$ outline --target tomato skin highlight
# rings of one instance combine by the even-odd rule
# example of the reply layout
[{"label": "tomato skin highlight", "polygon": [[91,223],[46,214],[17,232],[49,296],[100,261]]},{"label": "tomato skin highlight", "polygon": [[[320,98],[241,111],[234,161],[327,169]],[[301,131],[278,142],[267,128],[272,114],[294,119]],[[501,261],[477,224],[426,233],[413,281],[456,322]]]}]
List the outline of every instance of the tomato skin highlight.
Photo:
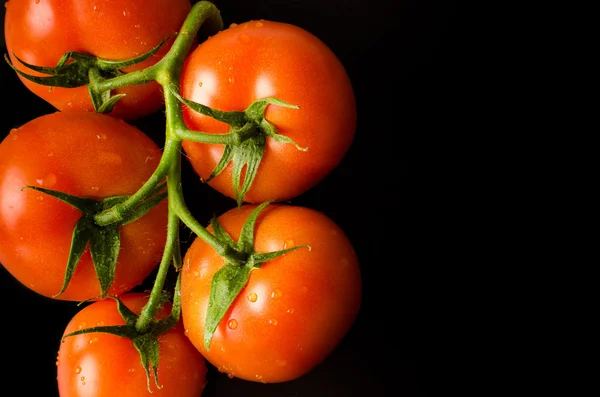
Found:
[{"label": "tomato skin highlight", "polygon": [[[203,358],[184,335],[181,320],[175,327],[158,337],[160,353],[158,369],[158,383],[162,388],[158,389],[151,375],[150,384],[152,394],[148,391],[147,380],[139,355],[131,340],[106,333],[90,333],[64,338],[60,345],[57,361],[57,378],[60,397],[109,397],[122,396],[133,397],[155,395],[160,396],[197,397],[201,395],[206,384],[207,367]],[[64,334],[101,325],[122,325],[126,323],[118,312],[116,302],[109,298],[105,300],[95,302],[78,312],[67,325]],[[127,307],[137,314],[146,302],[148,295],[140,293],[127,293],[120,298]],[[171,304],[165,304],[157,317],[163,318],[169,315]]]},{"label": "tomato skin highlight", "polygon": [[[13,65],[27,74],[43,76],[20,64],[14,55],[26,62],[38,66],[55,67],[61,57],[69,51],[80,52],[107,59],[118,60],[130,59],[145,53],[179,30],[191,7],[190,0],[29,0],[11,0],[6,2],[5,37],[7,52]],[[154,81],[146,84],[125,87],[114,92],[128,94],[119,101],[110,115],[127,120],[132,120],[148,115],[161,108],[164,103],[160,85]],[[19,76],[24,85],[32,92],[61,111],[78,110],[94,111],[87,87],[66,88],[42,86]],[[152,65],[162,58],[172,43],[172,39],[155,54],[144,62],[125,69],[129,71],[138,70]]]},{"label": "tomato skin highlight", "polygon": [[[318,183],[339,164],[353,142],[356,126],[356,105],[352,86],[346,71],[334,53],[314,35],[296,26],[278,22],[260,20],[248,22],[223,30],[199,45],[185,61],[181,82],[182,97],[222,111],[243,111],[258,98],[275,97],[301,108],[293,109],[269,104],[265,113],[267,119],[277,128],[279,133],[292,139],[307,151],[298,150],[293,144],[276,142],[268,137],[264,154],[255,181],[245,197],[247,203],[258,203],[272,199],[285,200],[298,196]],[[196,173],[204,180],[208,178],[223,153],[223,145],[212,145],[183,141],[183,147]],[[230,129],[228,125],[197,113],[184,106],[184,117],[189,128],[207,133],[225,133]],[[207,184],[228,197],[235,198],[232,182],[232,164]]]},{"label": "tomato skin highlight", "polygon": [[[30,289],[44,296],[51,297],[60,291],[63,282],[74,227],[82,215],[79,210],[55,198],[34,190],[21,188],[29,185],[42,187],[81,197],[101,198],[133,194],[145,183],[159,163],[162,153],[159,147],[141,131],[121,120],[103,114],[74,112],[57,112],[36,118],[13,130],[0,144],[0,262],[17,280]],[[160,262],[166,238],[167,204],[165,200],[138,220],[120,228],[121,242],[114,281],[108,293],[118,295],[141,283]],[[86,249],[65,292],[56,299],[82,301],[100,296],[100,287],[88,248]]]},{"label": "tomato skin highlight", "polygon": [[[300,248],[263,264],[261,268],[251,271],[248,283],[235,300],[217,327],[208,351],[204,348],[203,339],[206,314],[212,276],[224,263],[224,259],[198,237],[185,254],[181,277],[181,298],[183,322],[188,337],[205,358],[221,371],[233,376],[254,382],[273,383],[289,381],[304,375],[325,359],[341,341],[355,320],[360,306],[362,289],[358,259],[349,240],[338,226],[324,214],[308,208],[271,204],[258,217],[255,232],[255,251],[269,252],[307,243],[311,248]],[[233,209],[217,218],[225,230],[237,242],[243,224],[249,214],[256,206],[247,204],[238,209]]]}]

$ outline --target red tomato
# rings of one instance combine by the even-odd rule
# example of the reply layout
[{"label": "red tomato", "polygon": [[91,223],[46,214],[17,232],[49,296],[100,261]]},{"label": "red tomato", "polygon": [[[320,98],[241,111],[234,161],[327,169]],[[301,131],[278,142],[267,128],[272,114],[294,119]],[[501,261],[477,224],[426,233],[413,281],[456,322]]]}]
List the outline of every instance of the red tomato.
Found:
[{"label": "red tomato", "polygon": [[[224,259],[198,237],[185,254],[181,283],[181,299],[183,320],[187,335],[199,351],[222,372],[247,380],[266,383],[289,381],[305,374],[325,359],[341,341],[353,323],[360,306],[362,290],[358,259],[351,244],[342,230],[324,214],[308,208],[270,204],[259,216],[255,230],[255,252],[269,252],[307,243],[311,248],[300,248],[264,263],[261,268],[251,271],[248,283],[235,300],[217,327],[208,351],[204,348],[203,339],[205,321],[212,277],[224,263]],[[234,240],[238,240],[243,223],[255,205],[245,205],[238,209],[230,210],[218,218],[224,229]]]},{"label": "red tomato", "polygon": [[[90,333],[64,338],[58,353],[57,366],[58,389],[61,397],[132,397],[153,395],[175,397],[200,397],[206,384],[206,364],[203,358],[185,336],[180,321],[175,327],[158,337],[159,347],[158,383],[163,388],[157,389],[153,375],[150,381],[151,395],[148,390],[147,378],[138,352],[130,339],[106,333]],[[125,322],[117,310],[117,304],[112,298],[90,304],[76,314],[66,327],[64,334],[101,325],[124,325]],[[147,300],[147,296],[140,293],[129,293],[120,298],[127,307],[138,314]],[[170,312],[170,304],[166,304],[159,313],[159,318],[165,318]]]},{"label": "red tomato", "polygon": [[[20,64],[13,54],[28,63],[38,66],[55,67],[61,56],[70,51],[80,52],[108,59],[121,60],[133,58],[149,51],[163,40],[179,30],[191,7],[190,0],[11,0],[6,2],[5,35],[7,50],[13,65],[25,73],[39,75]],[[147,115],[161,108],[164,104],[159,83],[153,82],[127,87],[116,91],[128,95],[121,99],[110,114],[118,118],[133,119]],[[38,85],[19,76],[28,89],[60,110],[94,110],[87,87],[61,88]],[[171,41],[149,59],[125,70],[130,71],[153,65],[162,57],[170,46]]]},{"label": "red tomato", "polygon": [[[12,131],[0,144],[0,263],[18,280],[33,291],[46,296],[53,296],[60,291],[66,269],[74,226],[82,215],[81,211],[51,196],[23,187],[30,185],[59,191],[81,197],[101,198],[134,194],[151,175],[157,166],[162,154],[160,148],[141,131],[121,120],[97,113],[83,112],[58,112],[39,117]],[[160,204],[140,219],[121,227],[121,243],[114,281],[109,291],[111,295],[118,295],[140,283],[147,277],[160,260],[166,239],[167,205],[164,199]],[[89,252],[86,248],[66,291],[58,299],[81,301],[100,295],[100,287]]]},{"label": "red tomato", "polygon": [[[281,200],[291,199],[314,186],[339,164],[353,141],[356,125],[356,104],[350,80],[343,66],[333,52],[320,40],[305,30],[289,24],[261,20],[248,22],[223,30],[198,46],[186,60],[181,81],[182,97],[222,111],[242,111],[259,98],[274,97],[301,108],[297,110],[269,104],[265,114],[267,120],[274,124],[280,134],[291,138],[301,147],[307,147],[308,151],[298,150],[293,144],[276,142],[268,137],[263,158],[253,185],[245,196],[245,202],[258,203],[272,199]],[[183,146],[195,171],[204,179],[208,178],[223,153],[224,145],[211,145],[184,141]],[[228,125],[197,113],[184,106],[184,114],[187,125],[192,129],[210,133],[225,133],[230,129]],[[229,197],[234,197],[231,163],[221,174],[209,182],[210,186]]]}]

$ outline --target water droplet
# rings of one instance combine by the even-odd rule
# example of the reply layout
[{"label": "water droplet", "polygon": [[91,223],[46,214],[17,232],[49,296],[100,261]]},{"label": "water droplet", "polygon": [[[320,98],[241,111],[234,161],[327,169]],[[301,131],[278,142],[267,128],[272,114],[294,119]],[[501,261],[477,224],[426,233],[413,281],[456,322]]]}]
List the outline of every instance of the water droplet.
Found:
[{"label": "water droplet", "polygon": [[135,24],[134,27],[136,28],[140,28],[140,25],[139,24]]},{"label": "water droplet", "polygon": [[60,360],[57,360],[55,364],[56,364],[57,367],[60,366]]},{"label": "water droplet", "polygon": [[236,23],[231,23],[230,26],[230,28],[234,28],[235,27],[239,25]]},{"label": "water droplet", "polygon": [[98,321],[97,324],[97,326],[104,326],[104,322],[102,321]]},{"label": "water droplet", "polygon": [[293,247],[294,245],[294,241],[291,239],[286,239],[284,243],[284,247],[283,247],[284,249]]},{"label": "water droplet", "polygon": [[135,368],[129,368],[128,371],[130,373],[135,372]]},{"label": "water droplet", "polygon": [[92,186],[91,189],[95,191],[98,191],[99,189],[100,188],[96,186]]},{"label": "water droplet", "polygon": [[227,374],[228,378],[232,379],[234,377],[233,373],[229,373]]},{"label": "water droplet", "polygon": [[230,328],[232,330],[236,329],[238,327],[238,323],[237,320],[233,319],[232,319],[228,321],[228,328]]},{"label": "water droplet", "polygon": [[44,200],[44,197],[40,195],[41,196],[37,196],[37,200],[42,201]]},{"label": "water droplet", "polygon": [[193,274],[193,276],[197,278],[201,276],[200,275],[199,271],[195,271],[191,274]]},{"label": "water droplet", "polygon": [[203,83],[204,82],[199,82],[198,85],[200,87],[202,87]]},{"label": "water droplet", "polygon": [[96,136],[98,140],[105,140],[107,139],[107,135],[103,133],[99,134],[96,135]]},{"label": "water droplet", "polygon": [[264,22],[258,21],[255,23],[255,26],[258,28],[263,27],[264,24],[262,23]]},{"label": "water droplet", "polygon": [[262,381],[263,376],[262,376],[258,374],[254,376],[256,377],[256,379],[260,381],[261,379]]},{"label": "water droplet", "polygon": [[258,295],[256,293],[252,292],[250,293],[249,293],[247,297],[249,301],[254,302],[256,302],[258,298]]},{"label": "water droplet", "polygon": [[36,179],[36,181],[40,186],[51,187],[55,185],[57,181],[57,177],[54,173],[50,173],[48,174],[42,178],[38,179]]},{"label": "water droplet", "polygon": [[117,165],[115,166],[121,165],[123,161],[120,155],[116,153],[108,152],[100,152],[98,158],[98,163],[100,164],[111,165]]},{"label": "water droplet", "polygon": [[124,10],[123,12],[123,16],[128,17],[129,17],[129,12],[128,10]]},{"label": "water droplet", "polygon": [[296,311],[295,310],[294,308],[291,308],[287,310],[287,313],[292,314]]},{"label": "water droplet", "polygon": [[278,323],[279,322],[275,319],[271,319],[267,322],[271,325],[276,326]]},{"label": "water droplet", "polygon": [[277,289],[274,289],[271,294],[271,296],[273,299],[277,299],[281,298],[283,294],[282,294],[281,290]]},{"label": "water droplet", "polygon": [[238,40],[246,44],[250,42],[251,40],[250,36],[249,36],[246,34],[241,34],[239,35],[238,36]]},{"label": "water droplet", "polygon": [[185,329],[184,334],[187,335],[189,334],[189,329]]},{"label": "water droplet", "polygon": [[345,267],[346,266],[347,266],[349,262],[347,258],[342,258],[340,261],[341,265]]},{"label": "water droplet", "polygon": [[92,338],[94,339],[90,339],[88,343],[91,344],[92,344],[98,341],[98,338],[96,337]]},{"label": "water droplet", "polygon": [[80,374],[81,372],[81,367],[77,367],[75,370],[76,375],[77,374]]},{"label": "water droplet", "polygon": [[235,78],[232,76],[233,77],[229,77],[228,80],[230,83],[234,83],[235,82]]},{"label": "water droplet", "polygon": [[35,0],[35,3],[38,4],[40,3],[40,0]]},{"label": "water droplet", "polygon": [[49,152],[48,155],[48,157],[53,157],[54,156],[54,152]]},{"label": "water droplet", "polygon": [[94,5],[93,8],[93,10],[96,10],[97,9],[97,5]]},{"label": "water droplet", "polygon": [[282,367],[286,366],[287,365],[287,361],[285,360],[276,360],[276,365]]},{"label": "water droplet", "polygon": [[309,290],[308,289],[306,286],[303,286],[301,289],[302,292],[305,293]]},{"label": "water droplet", "polygon": [[85,386],[85,378],[83,375],[80,379],[83,386],[84,384]]}]

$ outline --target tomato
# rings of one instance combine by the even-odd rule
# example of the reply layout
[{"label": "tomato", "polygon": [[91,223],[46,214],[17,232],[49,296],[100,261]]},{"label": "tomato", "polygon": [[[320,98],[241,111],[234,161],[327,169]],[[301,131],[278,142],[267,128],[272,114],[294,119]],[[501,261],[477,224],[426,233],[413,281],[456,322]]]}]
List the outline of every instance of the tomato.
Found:
[{"label": "tomato", "polygon": [[[320,212],[303,207],[272,204],[260,213],[255,226],[255,252],[271,252],[298,245],[308,244],[311,248],[299,248],[262,264],[260,268],[251,271],[248,282],[221,320],[212,338],[209,351],[203,345],[204,328],[212,277],[224,264],[224,259],[202,240],[197,238],[185,253],[181,277],[181,298],[183,322],[188,337],[205,358],[222,372],[246,380],[269,383],[289,381],[305,374],[325,359],[341,341],[354,322],[360,306],[362,289],[358,259],[347,236],[332,220]],[[241,228],[249,214],[257,205],[247,204],[224,213],[218,219],[223,228],[236,242],[239,238]]]},{"label": "tomato", "polygon": [[[26,68],[18,62],[14,55],[27,63],[38,66],[55,67],[61,56],[70,51],[80,52],[107,59],[118,60],[130,59],[145,53],[179,30],[191,7],[190,0],[11,0],[6,3],[5,28],[5,38],[7,50],[13,65],[23,72],[34,75],[41,75]],[[161,108],[164,103],[160,85],[155,82],[127,87],[116,91],[128,94],[119,101],[110,114],[118,118],[133,119],[147,115]],[[87,87],[69,88],[47,87],[29,81],[19,76],[28,89],[60,110],[94,110]],[[171,40],[156,54],[146,61],[124,70],[131,71],[152,65],[164,55],[172,42]]]},{"label": "tomato", "polygon": [[[106,333],[93,332],[64,338],[58,353],[57,364],[57,378],[60,397],[107,397],[124,396],[131,397],[155,395],[159,396],[196,397],[200,396],[206,384],[206,364],[203,358],[185,336],[180,321],[175,327],[165,333],[158,336],[159,347],[158,382],[162,388],[157,389],[153,375],[149,383],[153,394],[148,391],[147,378],[138,352],[130,339]],[[64,334],[96,326],[124,325],[125,322],[117,310],[117,303],[111,298],[95,302],[78,312],[67,325]],[[138,314],[147,300],[147,295],[140,293],[128,293],[119,298],[129,309]],[[159,313],[158,318],[165,318],[170,313],[170,304],[166,304]]]},{"label": "tomato", "polygon": [[[322,41],[302,28],[289,24],[262,20],[247,22],[221,31],[198,46],[186,60],[181,78],[181,90],[183,98],[223,111],[242,111],[259,98],[274,97],[300,107],[295,109],[272,105],[267,106],[265,117],[277,128],[279,133],[290,138],[307,151],[301,151],[291,143],[280,143],[268,138],[257,176],[245,197],[246,202],[257,203],[273,199],[282,200],[290,199],[306,191],[318,183],[339,164],[352,143],[356,126],[356,105],[350,79],[339,59]],[[206,181],[222,155],[225,146],[184,141],[183,147],[196,173]],[[210,133],[226,133],[229,129],[228,125],[197,113],[184,106],[184,116],[189,129]],[[232,181],[232,163],[222,173],[208,182],[210,186],[228,197],[235,197]]]},{"label": "tomato", "polygon": [[[75,225],[82,215],[81,211],[53,197],[31,189],[22,189],[26,186],[37,186],[81,197],[100,198],[133,194],[142,186],[158,165],[162,152],[158,146],[140,130],[123,121],[103,114],[73,111],[69,112],[57,112],[39,117],[12,131],[0,144],[0,263],[18,280],[27,287],[44,296],[53,296],[61,290]],[[116,296],[142,282],[150,273],[160,260],[166,239],[167,205],[165,200],[138,220],[120,228],[121,243],[114,281],[108,293]],[[69,285],[59,299],[81,301],[100,296],[100,288],[89,251],[85,251],[80,260]]]}]

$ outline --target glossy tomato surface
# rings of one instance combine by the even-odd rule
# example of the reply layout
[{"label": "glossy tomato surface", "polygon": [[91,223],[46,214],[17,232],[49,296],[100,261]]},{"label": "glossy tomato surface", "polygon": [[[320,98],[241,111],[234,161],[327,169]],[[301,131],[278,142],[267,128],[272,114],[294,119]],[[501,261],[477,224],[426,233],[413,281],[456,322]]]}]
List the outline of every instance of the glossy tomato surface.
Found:
[{"label": "glossy tomato surface", "polygon": [[[324,214],[308,208],[271,204],[258,216],[255,232],[255,252],[269,252],[307,243],[311,248],[300,248],[263,264],[261,268],[252,271],[247,284],[225,315],[214,334],[208,352],[203,343],[204,327],[212,277],[224,264],[224,259],[200,239],[196,239],[185,255],[182,273],[181,296],[183,318],[186,334],[192,342],[217,369],[231,376],[255,382],[272,383],[293,380],[307,373],[325,359],[341,341],[353,323],[360,307],[362,287],[358,259],[350,242],[342,230]],[[218,218],[226,232],[237,242],[243,224],[255,205],[245,205],[240,209],[230,210]]]},{"label": "glossy tomato surface", "polygon": [[[256,20],[233,26],[218,33],[204,42],[191,53],[184,66],[181,84],[182,95],[189,100],[223,111],[242,111],[259,98],[274,97],[301,108],[297,109],[268,105],[265,118],[275,126],[280,134],[290,138],[307,151],[298,150],[293,144],[277,142],[269,138],[253,185],[245,196],[245,202],[256,203],[272,199],[285,200],[295,197],[313,187],[339,164],[353,141],[356,125],[356,104],[350,79],[336,55],[318,38],[300,27],[284,23],[262,20]],[[184,140],[184,148],[194,169],[205,181],[223,154],[224,145],[208,145]],[[230,126],[183,107],[188,126],[195,130],[212,133],[226,133]],[[228,197],[235,197],[232,181],[232,164],[208,184]]]},{"label": "glossy tomato surface", "polygon": [[[61,341],[57,359],[57,378],[60,397],[129,397],[152,396],[185,397],[200,397],[205,386],[207,368],[203,358],[185,336],[180,321],[175,327],[158,337],[159,347],[158,383],[160,388],[156,387],[153,375],[150,380],[150,391],[148,390],[147,379],[139,354],[130,339],[106,333],[90,333],[67,337]],[[78,312],[67,325],[64,334],[97,326],[124,325],[125,322],[117,310],[117,303],[108,297],[106,300],[95,302]],[[133,312],[138,313],[147,301],[147,295],[142,293],[131,293],[121,296],[122,302]],[[166,304],[159,313],[158,318],[163,318],[170,314],[170,304]]]},{"label": "glossy tomato surface", "polygon": [[[16,56],[27,63],[38,66],[55,67],[60,58],[69,51],[80,52],[111,60],[123,60],[143,55],[179,29],[191,7],[190,0],[11,0],[6,2],[6,13],[4,23],[6,46],[12,64],[25,73],[37,75],[17,62]],[[164,102],[158,83],[151,83],[127,87],[115,92],[128,94],[118,102],[111,114],[116,117],[132,120],[151,113],[162,107]],[[42,86],[20,77],[27,88],[60,110],[94,110],[87,87],[65,88]],[[157,62],[166,52],[173,41],[169,41],[160,51],[144,62],[124,70],[129,71],[149,66]]]},{"label": "glossy tomato surface", "polygon": [[[71,195],[98,199],[135,193],[152,174],[162,155],[160,148],[139,129],[113,117],[94,113],[74,112],[58,112],[38,117],[11,131],[0,144],[0,263],[17,279],[28,288],[44,296],[53,296],[61,290],[69,254],[74,227],[82,215],[81,211],[53,197],[25,187],[34,186],[63,192]],[[121,242],[114,281],[108,294],[116,295],[126,291],[142,282],[160,260],[166,239],[167,205],[165,200],[140,219],[120,228]],[[83,301],[100,295],[100,287],[89,251],[86,249],[66,290],[58,299]]]}]

